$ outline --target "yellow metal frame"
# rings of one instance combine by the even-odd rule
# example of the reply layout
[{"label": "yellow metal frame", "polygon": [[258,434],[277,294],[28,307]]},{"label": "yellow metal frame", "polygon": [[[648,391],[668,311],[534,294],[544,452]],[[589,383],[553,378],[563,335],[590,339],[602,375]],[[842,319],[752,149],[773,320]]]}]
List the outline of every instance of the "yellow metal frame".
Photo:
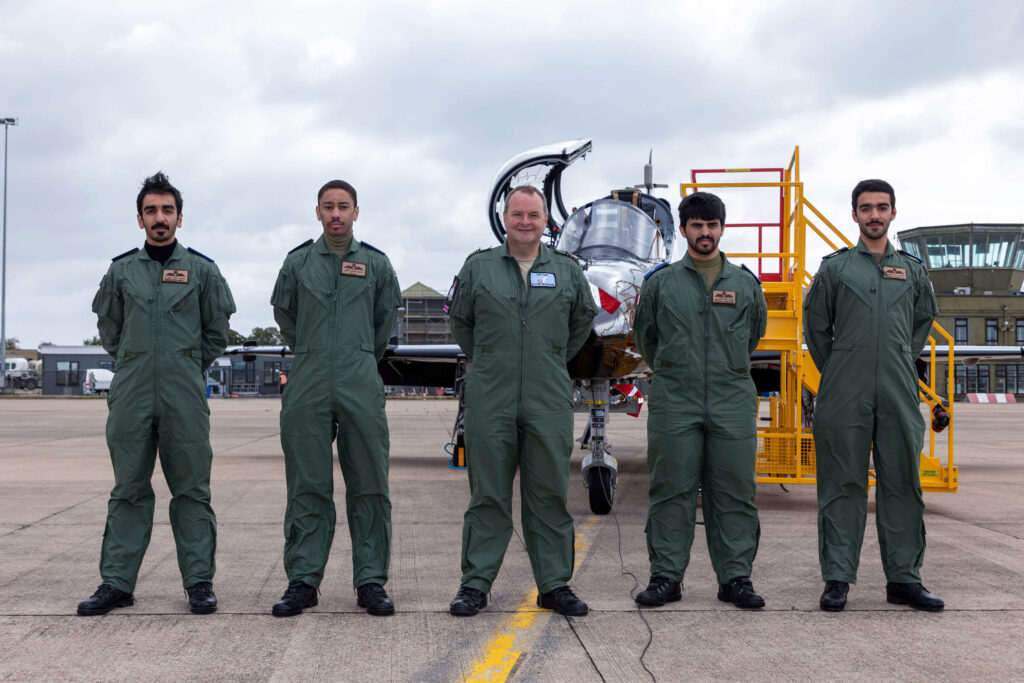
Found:
[{"label": "yellow metal frame", "polygon": [[[681,197],[699,189],[730,188],[781,188],[782,198],[781,252],[729,253],[734,258],[782,259],[781,282],[762,282],[769,309],[766,334],[757,348],[763,351],[777,351],[780,355],[780,393],[769,401],[769,426],[758,428],[757,483],[815,484],[815,450],[811,428],[804,427],[802,389],[817,393],[820,376],[810,356],[803,346],[802,309],[804,291],[812,279],[805,262],[807,235],[812,232],[833,250],[853,245],[804,195],[804,186],[800,179],[800,158],[797,146],[780,182],[681,183]],[[929,383],[919,382],[921,399],[932,408],[939,402],[946,407],[952,419],[946,433],[946,449],[937,448],[935,432],[929,428],[928,451],[922,453],[919,467],[923,491],[954,492],[958,489],[958,470],[954,464],[953,433],[955,423],[953,402],[942,398],[936,383],[940,360],[936,356],[936,343],[948,346],[946,398],[953,395],[953,339],[940,325],[934,324],[930,338]],[[875,485],[875,471],[869,471],[869,484]],[[744,169],[728,169],[720,172],[744,172]],[[945,449],[945,463],[939,453]]]}]

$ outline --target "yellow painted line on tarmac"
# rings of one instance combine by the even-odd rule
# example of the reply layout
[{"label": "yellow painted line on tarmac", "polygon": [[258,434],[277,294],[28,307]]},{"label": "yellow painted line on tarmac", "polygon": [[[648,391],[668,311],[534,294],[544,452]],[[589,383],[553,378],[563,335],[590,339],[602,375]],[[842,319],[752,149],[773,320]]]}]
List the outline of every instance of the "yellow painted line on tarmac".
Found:
[{"label": "yellow painted line on tarmac", "polygon": [[[502,621],[479,651],[470,664],[468,673],[460,680],[464,683],[486,682],[501,682],[506,681],[522,658],[526,648],[536,636],[537,632],[534,628],[539,616],[552,616],[554,612],[537,607],[538,590],[535,585],[525,596],[515,611]],[[576,534],[574,542],[575,554],[575,568],[579,566],[592,543],[588,533],[597,521],[596,517],[590,516]]]}]

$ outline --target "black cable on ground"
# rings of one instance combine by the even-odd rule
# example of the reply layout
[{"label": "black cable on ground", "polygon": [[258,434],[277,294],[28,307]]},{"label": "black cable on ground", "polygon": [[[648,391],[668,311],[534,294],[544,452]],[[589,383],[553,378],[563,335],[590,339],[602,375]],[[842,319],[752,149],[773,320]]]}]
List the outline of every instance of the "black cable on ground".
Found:
[{"label": "black cable on ground", "polygon": [[[642,667],[655,683],[657,683],[656,677],[647,666],[644,660],[646,654],[653,641],[653,631],[642,610],[639,604],[634,601],[638,615],[643,622],[648,631],[649,637],[639,657],[639,661]],[[636,592],[640,585],[639,581],[635,574],[625,569],[623,556],[621,546],[621,528],[613,505],[611,511],[616,524],[618,539],[618,553],[620,561],[620,571],[621,575],[629,575],[634,581],[634,586],[630,593],[630,598],[634,600]]]}]

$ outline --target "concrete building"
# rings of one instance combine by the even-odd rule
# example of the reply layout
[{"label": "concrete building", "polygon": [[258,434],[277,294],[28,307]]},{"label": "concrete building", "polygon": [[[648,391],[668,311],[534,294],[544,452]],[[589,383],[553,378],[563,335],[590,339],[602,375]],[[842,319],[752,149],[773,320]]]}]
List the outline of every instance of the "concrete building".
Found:
[{"label": "concrete building", "polygon": [[447,314],[444,309],[445,294],[444,295],[419,282],[417,282],[402,292],[403,303],[397,322],[397,337],[400,344],[446,344],[455,343],[449,331]]},{"label": "concrete building", "polygon": [[40,347],[38,351],[42,361],[42,393],[49,395],[82,395],[87,371],[96,368],[110,370],[115,370],[115,360],[100,346],[85,345],[79,346],[65,346],[49,345]]},{"label": "concrete building", "polygon": [[[935,292],[939,310],[937,322],[953,336],[956,345],[1024,346],[1024,224],[980,224],[965,224],[921,227],[897,233],[902,248],[925,262]],[[957,362],[955,392],[958,399],[967,393],[1009,393],[1024,398],[1024,360],[1010,361],[983,361],[971,369]]]}]

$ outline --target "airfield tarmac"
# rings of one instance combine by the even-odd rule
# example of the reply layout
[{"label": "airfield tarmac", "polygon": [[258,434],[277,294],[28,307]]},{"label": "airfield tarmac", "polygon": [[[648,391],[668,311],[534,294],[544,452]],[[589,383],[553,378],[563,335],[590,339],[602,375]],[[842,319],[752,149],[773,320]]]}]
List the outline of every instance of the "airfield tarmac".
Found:
[{"label": "airfield tarmac", "polygon": [[[288,583],[282,568],[282,522],[285,503],[284,467],[278,437],[277,400],[212,400],[213,503],[218,519],[217,614],[191,616],[181,586],[167,515],[168,493],[157,464],[155,529],[138,581],[135,606],[92,619],[74,616],[76,604],[98,586],[97,560],[112,475],[104,440],[105,402],[91,399],[7,398],[0,400],[0,680],[452,680],[651,681],[638,660],[649,634],[629,595],[635,581],[620,571],[620,538],[623,563],[646,586],[648,566],[643,532],[647,499],[644,420],[614,414],[607,433],[622,467],[614,516],[592,516],[578,470],[582,451],[574,452],[569,504],[577,529],[577,567],[572,586],[592,608],[588,617],[568,619],[534,607],[535,591],[516,513],[516,530],[486,609],[478,617],[458,619],[448,615],[448,603],[458,587],[462,514],[469,498],[465,472],[448,468],[442,446],[448,439],[456,405],[452,400],[389,400],[394,547],[388,589],[398,608],[393,618],[371,617],[355,606],[340,470],[335,467],[339,525],[318,606],[287,620],[268,614]],[[643,612],[654,633],[644,660],[658,680],[1017,680],[1024,678],[1024,454],[1020,434],[1024,405],[956,405],[956,438],[960,492],[926,494],[928,546],[923,572],[926,586],[946,600],[946,611],[934,615],[886,604],[871,505],[859,578],[845,613],[820,612],[814,487],[761,485],[757,493],[763,534],[752,580],[768,606],[750,613],[718,601],[703,534],[698,530],[681,602]],[[577,415],[577,435],[586,416]]]}]

